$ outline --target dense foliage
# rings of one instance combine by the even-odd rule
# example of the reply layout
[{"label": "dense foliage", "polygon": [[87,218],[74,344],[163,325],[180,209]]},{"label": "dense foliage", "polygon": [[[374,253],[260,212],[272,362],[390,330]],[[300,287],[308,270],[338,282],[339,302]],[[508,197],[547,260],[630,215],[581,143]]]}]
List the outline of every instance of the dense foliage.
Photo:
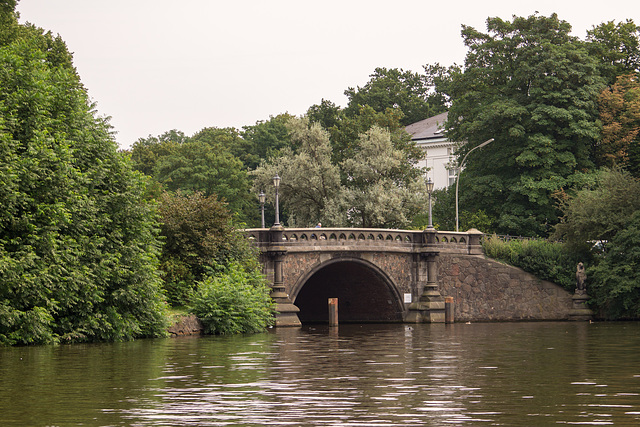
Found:
[{"label": "dense foliage", "polygon": [[495,259],[523,269],[541,279],[555,283],[570,291],[574,290],[576,286],[575,272],[577,264],[585,260],[580,258],[575,252],[569,250],[565,244],[539,239],[520,239],[504,240],[494,235],[483,240],[483,249],[486,255]]},{"label": "dense foliage", "polygon": [[264,276],[256,269],[248,269],[236,263],[231,263],[222,271],[212,277],[208,277],[202,282],[198,284],[197,290],[192,296],[188,307],[203,323],[205,327],[205,333],[216,334],[230,334],[259,332],[272,325],[274,321],[273,317],[275,306],[269,295],[270,288]]},{"label": "dense foliage", "polygon": [[424,186],[420,177],[421,171],[415,167],[409,155],[410,151],[395,147],[390,132],[375,125],[360,135],[357,141],[351,144],[354,154],[336,164],[332,159],[333,151],[329,132],[322,128],[319,123],[310,123],[309,118],[290,120],[289,127],[292,141],[298,145],[297,153],[290,149],[282,151],[280,156],[262,164],[254,173],[255,179],[254,192],[264,189],[273,201],[272,177],[277,174],[282,178],[280,190],[282,205],[290,215],[289,225],[311,226],[319,222],[331,226],[379,227],[402,227],[407,225],[416,214],[424,209]]},{"label": "dense foliage", "polygon": [[606,248],[606,242],[613,240],[618,231],[622,230],[634,213],[640,210],[640,181],[624,171],[604,169],[593,175],[592,184],[584,187],[573,196],[564,195],[560,205],[563,215],[560,223],[556,225],[553,236],[557,239],[565,241],[576,250],[586,250],[596,242],[602,242]]},{"label": "dense foliage", "polygon": [[514,17],[511,22],[495,18],[487,19],[487,34],[465,26],[462,33],[465,44],[469,47],[464,70],[455,72],[444,88],[452,103],[448,118],[449,137],[458,141],[469,141],[460,152],[460,157],[481,142],[493,137],[496,141],[469,156],[461,182],[461,200],[473,210],[484,209],[495,222],[495,228],[499,233],[546,236],[559,216],[553,198],[555,192],[580,183],[583,171],[593,168],[592,148],[600,136],[598,119],[597,96],[604,87],[604,79],[600,76],[597,59],[590,55],[583,42],[569,34],[571,26],[554,15],[549,17],[533,16],[526,18]]},{"label": "dense foliage", "polygon": [[143,200],[145,181],[142,175],[133,172],[127,159],[117,152],[107,120],[98,117],[72,65],[72,57],[61,39],[34,27],[17,25],[13,9],[2,2],[0,37],[0,221],[0,344],[20,344],[129,339],[137,337],[163,335],[165,326],[164,305],[157,268],[158,243],[153,206]]},{"label": "dense foliage", "polygon": [[189,138],[177,131],[170,131],[158,137],[141,138],[132,146],[131,155],[136,169],[150,176],[167,189],[173,191],[181,190],[188,193],[201,192],[207,196],[214,195],[226,201],[239,222],[249,222],[255,225],[257,221],[257,209],[255,209],[255,197],[249,193],[250,185],[245,167],[237,155],[241,154],[243,141],[236,129],[205,128]]},{"label": "dense foliage", "polygon": [[636,178],[640,178],[640,73],[632,73],[619,76],[614,85],[602,92],[599,99],[600,111],[600,118],[602,122],[602,138],[596,148],[596,158],[599,165],[611,167],[616,166],[621,167],[633,174]]},{"label": "dense foliage", "polygon": [[625,225],[608,244],[605,252],[600,255],[601,261],[588,270],[589,281],[588,290],[593,299],[592,301],[600,316],[611,319],[628,318],[640,318],[640,211],[636,211],[634,215],[629,219]]},{"label": "dense foliage", "polygon": [[593,297],[592,304],[601,316],[608,318],[633,317],[640,317],[640,285],[638,271],[640,260],[638,250],[640,242],[639,226],[640,212],[640,181],[628,172],[617,169],[612,170],[604,169],[595,174],[593,183],[579,191],[573,196],[564,195],[561,206],[564,215],[561,222],[556,226],[554,237],[564,240],[573,253],[595,254],[588,264],[588,292]]},{"label": "dense foliage", "polygon": [[197,282],[217,273],[231,263],[238,263],[247,270],[257,269],[257,259],[247,240],[235,229],[232,215],[226,204],[215,196],[206,196],[201,193],[186,194],[179,191],[175,193],[164,192],[159,201],[159,210],[161,222],[161,233],[164,239],[164,245],[161,258],[161,268],[164,273],[164,285],[168,298],[172,305],[180,306],[185,304],[197,287]]},{"label": "dense foliage", "polygon": [[370,75],[370,79],[363,87],[349,88],[344,92],[349,100],[346,110],[347,115],[358,113],[363,106],[368,106],[380,113],[384,112],[388,109],[396,109],[402,112],[401,124],[405,126],[433,116],[445,111],[444,98],[442,94],[435,92],[428,75],[399,69],[387,69],[383,67],[375,69],[374,73]]}]

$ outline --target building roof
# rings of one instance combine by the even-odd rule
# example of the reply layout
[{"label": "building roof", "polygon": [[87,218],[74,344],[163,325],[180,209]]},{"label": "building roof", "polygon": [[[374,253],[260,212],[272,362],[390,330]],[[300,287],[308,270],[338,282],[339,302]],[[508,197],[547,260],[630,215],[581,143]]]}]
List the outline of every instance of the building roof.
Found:
[{"label": "building roof", "polygon": [[444,138],[444,124],[447,119],[448,111],[406,126],[405,130],[412,135],[412,140],[419,140],[440,138]]}]

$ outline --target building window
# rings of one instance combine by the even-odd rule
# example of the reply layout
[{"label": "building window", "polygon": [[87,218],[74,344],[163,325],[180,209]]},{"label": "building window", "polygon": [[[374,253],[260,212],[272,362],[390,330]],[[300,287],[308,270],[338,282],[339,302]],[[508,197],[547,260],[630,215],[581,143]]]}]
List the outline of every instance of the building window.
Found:
[{"label": "building window", "polygon": [[455,184],[457,176],[457,168],[448,168],[448,186]]}]

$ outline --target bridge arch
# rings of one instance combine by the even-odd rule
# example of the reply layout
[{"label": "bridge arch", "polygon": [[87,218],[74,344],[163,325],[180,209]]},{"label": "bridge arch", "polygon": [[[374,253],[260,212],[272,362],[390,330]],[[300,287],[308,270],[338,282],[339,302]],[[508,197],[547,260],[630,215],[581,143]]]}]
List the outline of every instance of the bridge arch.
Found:
[{"label": "bridge arch", "polygon": [[338,306],[340,322],[402,322],[405,309],[401,292],[393,279],[374,263],[357,257],[346,257],[342,256],[319,263],[299,278],[291,290],[290,296],[295,305],[300,309],[299,317],[302,323],[328,322],[327,298],[338,298]]}]

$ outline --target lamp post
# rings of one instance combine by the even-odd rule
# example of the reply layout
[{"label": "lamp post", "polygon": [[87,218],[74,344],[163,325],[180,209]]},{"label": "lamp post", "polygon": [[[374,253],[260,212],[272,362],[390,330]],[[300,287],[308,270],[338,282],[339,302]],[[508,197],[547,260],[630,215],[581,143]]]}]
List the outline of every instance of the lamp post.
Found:
[{"label": "lamp post", "polygon": [[490,139],[473,148],[464,156],[462,160],[458,166],[458,172],[456,178],[456,232],[460,231],[459,230],[459,224],[458,203],[458,196],[459,178],[463,164],[470,153],[477,149],[481,148],[494,141],[494,138],[490,138]]},{"label": "lamp post", "polygon": [[260,202],[261,214],[261,228],[265,228],[265,220],[264,207],[266,199],[266,194],[261,190],[258,196],[259,202]]},{"label": "lamp post", "polygon": [[426,190],[428,194],[428,224],[427,228],[431,229],[432,227],[433,229],[432,218],[432,209],[431,196],[434,188],[434,184],[431,179],[430,177],[425,181],[426,189]]},{"label": "lamp post", "polygon": [[278,227],[280,226],[279,215],[279,187],[281,179],[278,175],[277,172],[274,178],[273,177],[273,182],[275,189],[275,220],[274,227]]}]

